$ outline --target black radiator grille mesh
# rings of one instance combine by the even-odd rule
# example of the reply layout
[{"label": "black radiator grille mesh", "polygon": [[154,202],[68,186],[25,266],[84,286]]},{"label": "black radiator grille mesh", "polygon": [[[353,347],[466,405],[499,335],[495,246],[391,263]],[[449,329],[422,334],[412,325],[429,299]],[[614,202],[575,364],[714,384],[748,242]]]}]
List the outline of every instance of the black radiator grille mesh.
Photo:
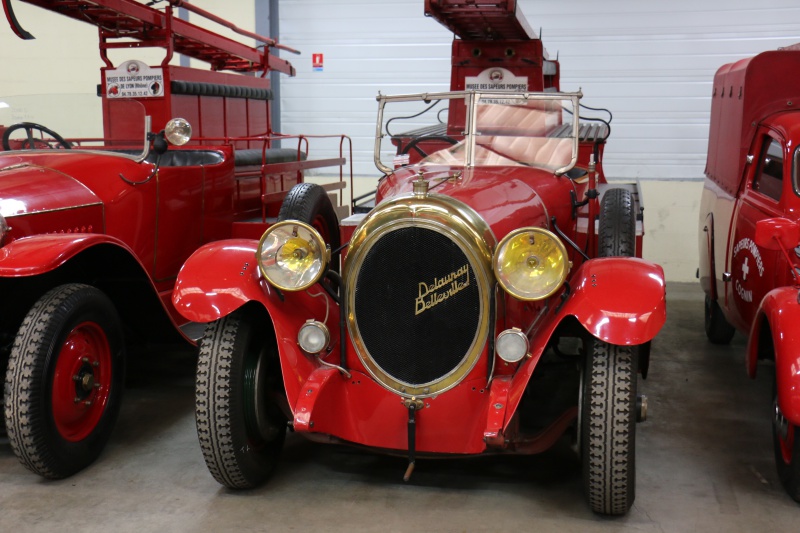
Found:
[{"label": "black radiator grille mesh", "polygon": [[405,227],[387,233],[369,250],[357,274],[353,312],[365,347],[373,361],[387,374],[398,381],[415,386],[437,381],[459,366],[468,354],[480,324],[480,293],[473,270],[466,255],[452,239],[431,229],[418,227]]}]

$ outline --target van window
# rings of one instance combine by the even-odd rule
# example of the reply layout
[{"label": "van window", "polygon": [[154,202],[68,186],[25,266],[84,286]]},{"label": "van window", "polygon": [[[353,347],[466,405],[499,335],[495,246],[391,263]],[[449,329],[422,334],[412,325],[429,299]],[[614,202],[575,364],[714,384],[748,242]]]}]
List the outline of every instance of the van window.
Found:
[{"label": "van window", "polygon": [[767,137],[765,140],[752,188],[756,191],[775,200],[780,200],[782,188],[783,172],[783,150],[780,142],[774,139]]}]

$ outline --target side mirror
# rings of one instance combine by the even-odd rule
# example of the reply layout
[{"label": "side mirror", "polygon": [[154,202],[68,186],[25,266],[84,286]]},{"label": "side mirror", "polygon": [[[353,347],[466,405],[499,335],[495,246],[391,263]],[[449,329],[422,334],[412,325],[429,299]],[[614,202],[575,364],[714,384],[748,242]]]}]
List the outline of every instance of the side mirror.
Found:
[{"label": "side mirror", "polygon": [[762,219],[756,223],[755,234],[755,243],[760,247],[770,250],[792,249],[800,245],[800,224],[785,218]]}]

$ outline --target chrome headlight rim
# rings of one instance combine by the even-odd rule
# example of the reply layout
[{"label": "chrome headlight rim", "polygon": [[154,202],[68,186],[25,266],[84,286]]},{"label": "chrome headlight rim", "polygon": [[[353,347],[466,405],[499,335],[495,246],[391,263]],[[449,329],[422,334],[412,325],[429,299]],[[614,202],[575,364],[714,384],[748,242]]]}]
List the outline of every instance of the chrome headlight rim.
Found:
[{"label": "chrome headlight rim", "polygon": [[[546,299],[553,295],[562,288],[565,282],[571,268],[571,263],[568,258],[568,253],[565,245],[557,235],[544,228],[531,226],[519,228],[508,233],[500,242],[496,248],[492,263],[493,272],[498,283],[503,289],[507,293],[516,298],[523,301],[538,301]],[[509,285],[504,279],[499,271],[498,273],[500,260],[504,255],[508,243],[520,235],[526,233],[536,233],[544,236],[550,239],[555,245],[563,258],[563,269],[559,274],[557,283],[547,292],[536,296],[529,296],[524,294],[517,288]]]},{"label": "chrome headlight rim", "polygon": [[[530,345],[527,337],[521,329],[513,327],[500,332],[495,339],[495,350],[499,358],[508,363],[517,363],[525,358],[528,354],[530,349]],[[520,352],[518,356],[510,356],[503,347],[505,339],[517,340],[523,348]]]},{"label": "chrome headlight rim", "polygon": [[[327,326],[323,323],[314,319],[309,319],[298,329],[297,340],[298,344],[303,351],[311,355],[317,355],[326,350],[330,343],[330,334]],[[309,336],[308,331],[312,331],[312,333],[318,333],[322,338],[319,348],[313,347],[309,344]]]},{"label": "chrome headlight rim", "polygon": [[[290,219],[273,224],[266,230],[259,241],[256,251],[256,257],[260,272],[271,285],[281,290],[292,292],[297,292],[306,290],[318,282],[325,273],[329,259],[328,247],[324,240],[317,230],[309,224],[298,220],[292,220]],[[309,232],[311,238],[316,245],[320,252],[320,258],[321,264],[318,273],[310,280],[300,285],[294,286],[287,285],[273,279],[270,275],[262,260],[264,243],[269,236],[275,232],[288,226],[295,226],[300,227]]]}]

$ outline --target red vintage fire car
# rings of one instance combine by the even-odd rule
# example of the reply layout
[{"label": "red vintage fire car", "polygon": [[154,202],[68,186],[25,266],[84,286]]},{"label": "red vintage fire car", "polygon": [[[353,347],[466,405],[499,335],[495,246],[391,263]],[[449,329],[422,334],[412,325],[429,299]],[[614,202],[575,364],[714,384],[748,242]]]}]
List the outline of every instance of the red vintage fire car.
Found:
[{"label": "red vintage fire car", "polygon": [[[82,469],[98,456],[110,435],[120,406],[127,352],[167,344],[192,348],[191,340],[178,328],[187,323],[172,306],[172,292],[179,267],[202,243],[237,236],[258,236],[275,220],[286,192],[302,180],[304,168],[343,162],[341,158],[325,161],[307,159],[308,139],[290,139],[279,149],[271,143],[269,78],[241,74],[276,69],[292,74],[291,66],[265,50],[243,45],[173,16],[170,4],[162,11],[131,0],[30,1],[34,4],[99,26],[102,78],[96,94],[67,99],[59,95],[0,97],[0,290],[5,298],[0,319],[0,361],[4,376],[4,425],[13,451],[27,468],[47,478],[62,478]],[[144,43],[167,50],[163,64],[152,66],[133,59],[114,65],[106,55],[110,48],[138,48]],[[173,51],[213,63],[213,72],[168,64]],[[16,19],[8,0],[2,1],[13,30],[21,37],[30,37]],[[176,141],[184,146],[167,146],[167,140]]]},{"label": "red vintage fire car", "polygon": [[800,137],[800,113],[796,110],[800,97],[800,45],[795,45],[722,66],[715,74],[707,165],[699,221],[700,281],[705,294],[705,332],[712,343],[728,344],[737,328],[749,335],[746,360],[748,375],[755,377],[759,359],[774,360],[773,434],[775,458],[779,476],[788,493],[800,502],[800,440],[797,429],[800,424],[800,339],[796,333],[800,314],[800,260],[800,228],[797,223],[800,210],[800,151],[796,148]]},{"label": "red vintage fire car", "polygon": [[[454,41],[454,86],[485,78],[495,89],[380,97],[374,160],[382,173],[373,205],[337,223],[325,193],[309,186],[302,201],[283,204],[283,221],[271,226],[259,240],[240,239],[214,242],[199,248],[182,267],[174,294],[175,308],[189,320],[208,324],[201,343],[196,386],[197,431],[207,466],[217,481],[230,488],[250,488],[263,482],[277,465],[287,427],[315,441],[345,443],[409,457],[404,479],[410,478],[418,457],[543,452],[564,436],[571,440],[582,459],[587,497],[593,510],[605,514],[626,514],[635,496],[635,423],[647,406],[637,391],[638,374],[647,374],[650,342],[665,321],[665,284],[661,267],[640,258],[642,226],[636,185],[609,185],[600,169],[607,125],[578,120],[580,93],[558,93],[558,64],[545,58],[539,40],[528,36],[504,1],[439,13],[440,2],[429,2],[431,13],[455,27],[469,23],[472,8],[498,19],[490,26],[521,32],[504,40]],[[535,91],[518,91],[501,85],[520,82]]]}]

